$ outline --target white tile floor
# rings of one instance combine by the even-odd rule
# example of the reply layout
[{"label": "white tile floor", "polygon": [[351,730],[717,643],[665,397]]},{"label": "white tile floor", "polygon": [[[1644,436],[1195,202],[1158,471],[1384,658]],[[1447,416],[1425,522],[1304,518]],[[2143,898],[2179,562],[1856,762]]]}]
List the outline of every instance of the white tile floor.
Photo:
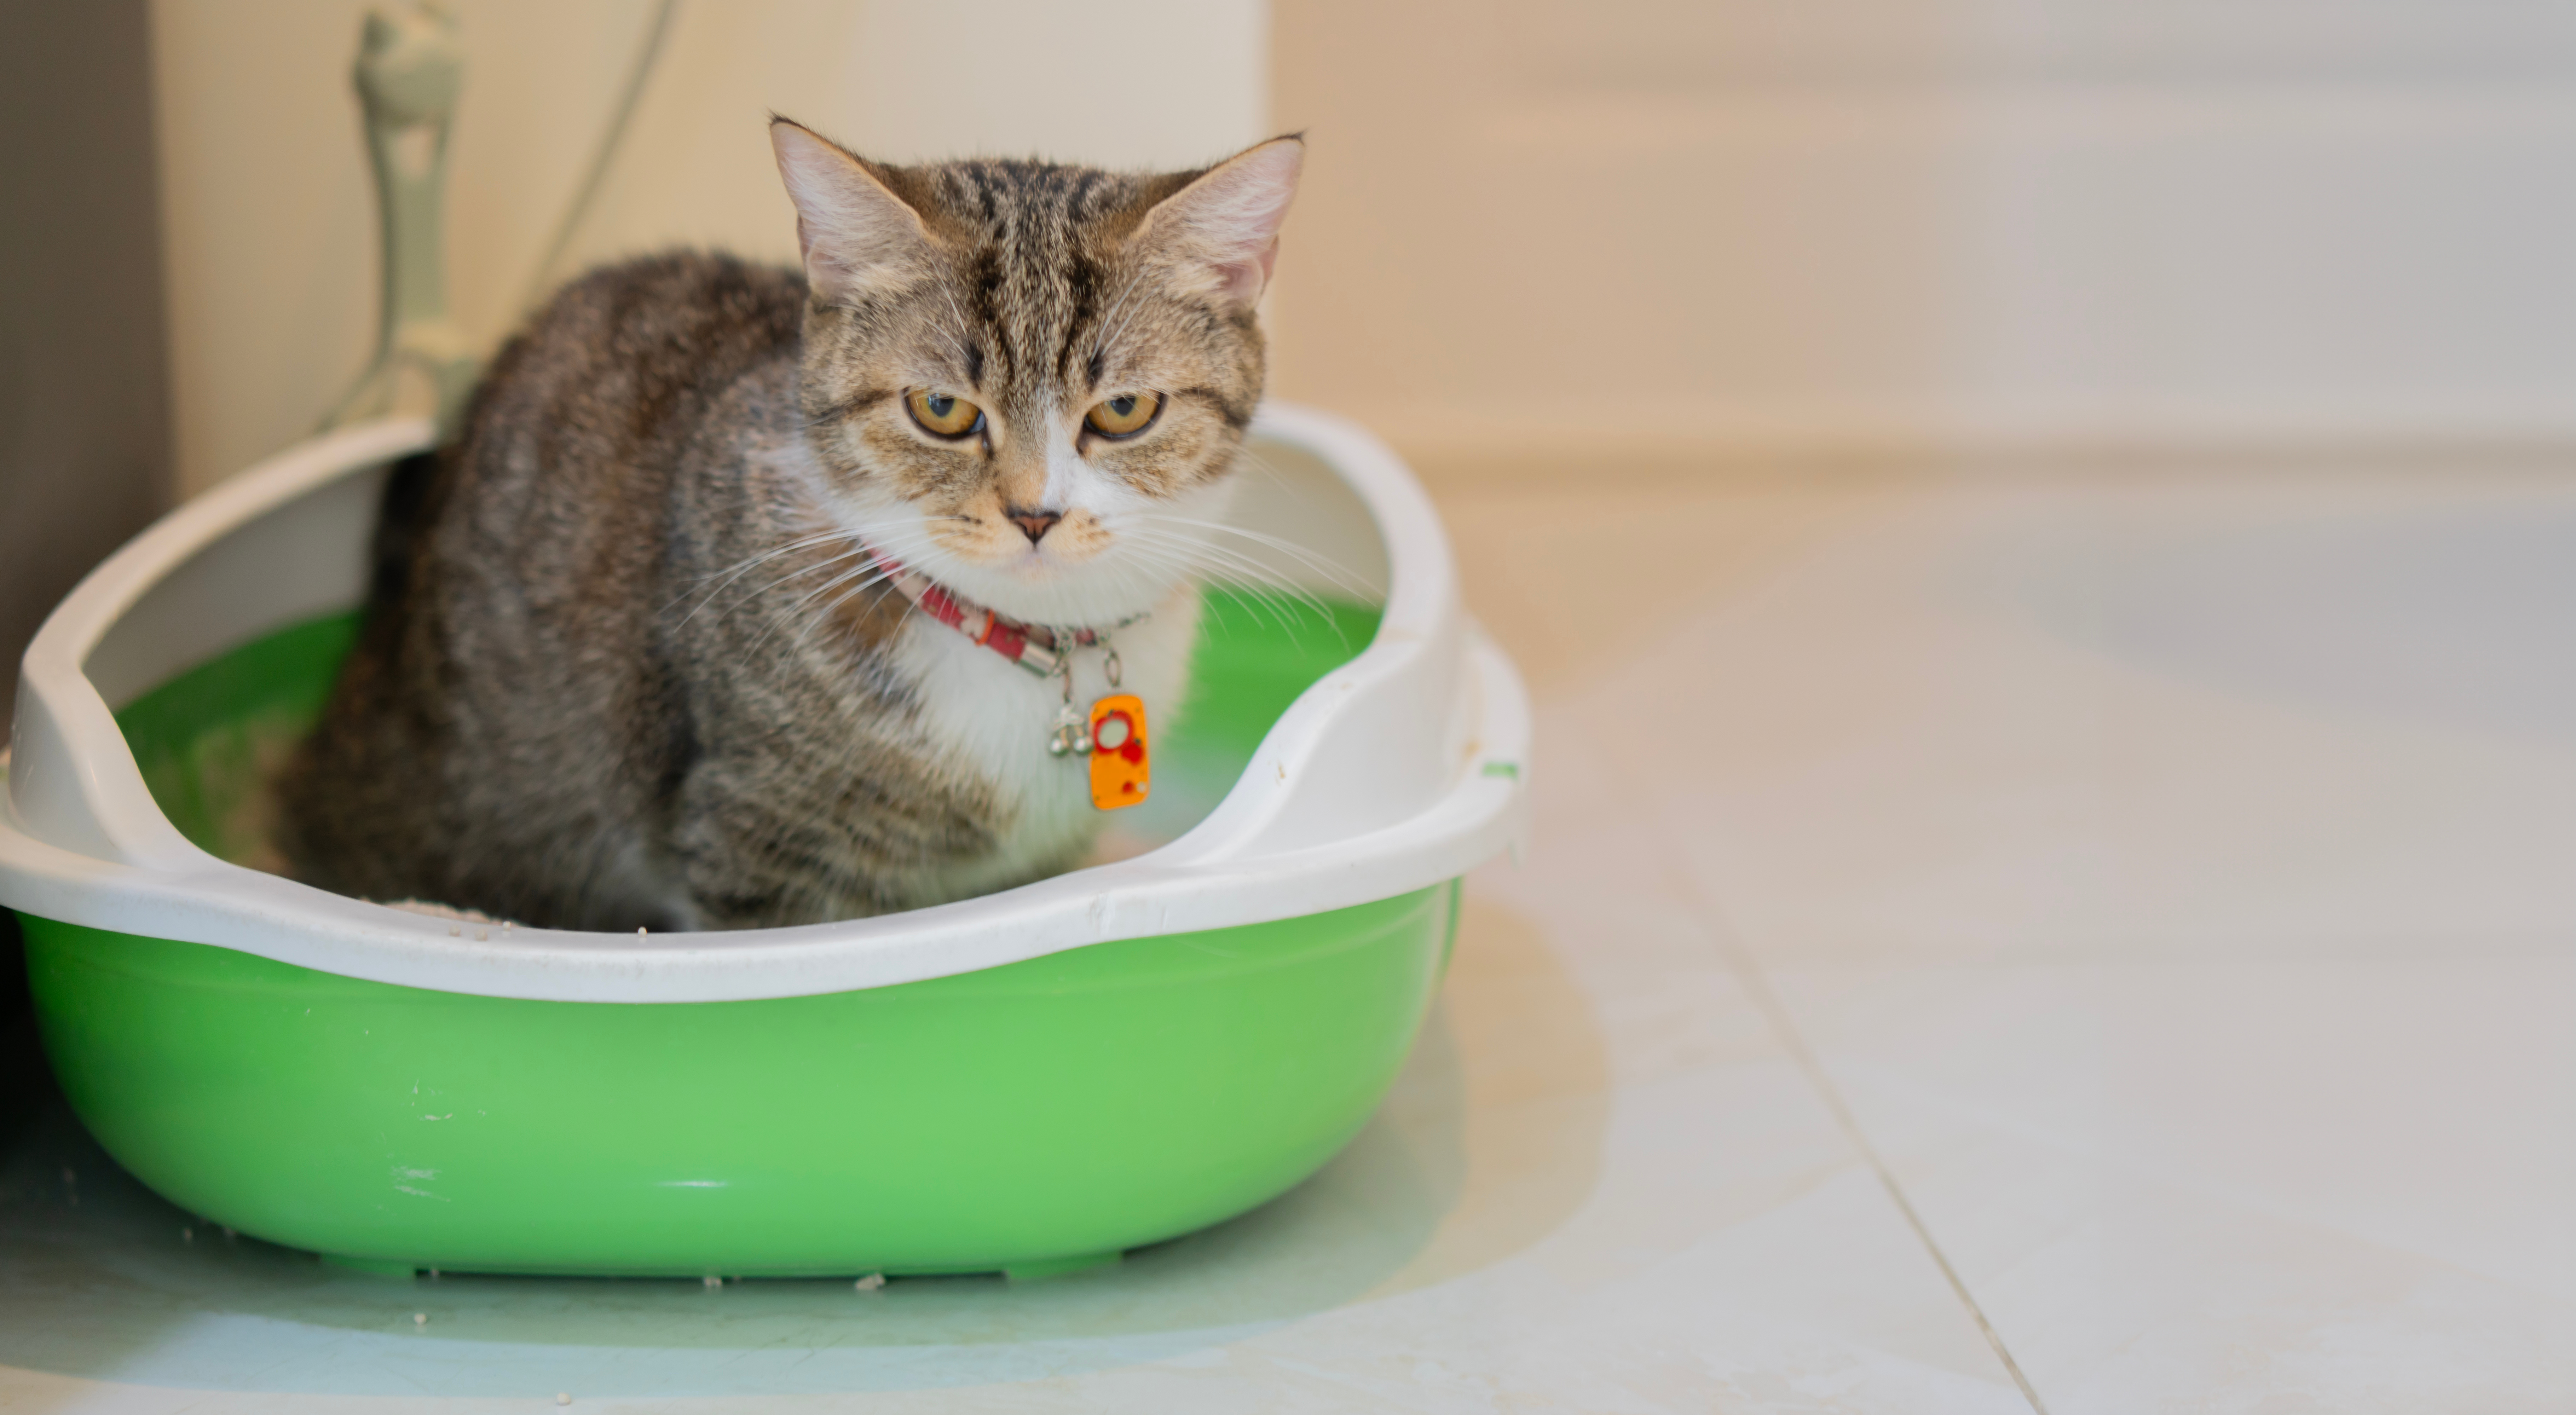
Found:
[{"label": "white tile floor", "polygon": [[[1502,492],[1448,500],[1475,603],[1527,670],[1542,707],[1538,840],[1526,868],[1479,875],[1443,1004],[1397,1094],[1363,1139],[1313,1183],[1261,1213],[1098,1274],[1020,1288],[983,1280],[904,1281],[868,1297],[820,1284],[380,1283],[213,1241],[180,1245],[162,1210],[59,1130],[39,1133],[0,1175],[0,1407],[90,1411],[536,1409],[564,1390],[583,1408],[747,1408],[978,1411],[1959,1411],[2569,1412],[2576,1392],[2576,474],[2423,470],[1744,484],[1684,495]],[[88,1165],[76,1209],[54,1171]]]}]

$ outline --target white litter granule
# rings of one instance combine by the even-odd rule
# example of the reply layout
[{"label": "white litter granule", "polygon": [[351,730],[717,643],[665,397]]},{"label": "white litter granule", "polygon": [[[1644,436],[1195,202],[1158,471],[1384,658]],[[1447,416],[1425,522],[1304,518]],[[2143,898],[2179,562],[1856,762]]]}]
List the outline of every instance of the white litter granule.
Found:
[{"label": "white litter granule", "polygon": [[572,1397],[567,1393],[563,1393],[559,1392],[555,1398],[557,1406],[569,1406],[572,1402]]},{"label": "white litter granule", "polygon": [[468,923],[487,925],[503,921],[474,910],[457,908],[434,902],[416,899],[406,899],[387,903],[386,907],[429,917]]},{"label": "white litter granule", "polygon": [[857,1279],[854,1284],[856,1290],[862,1292],[870,1292],[882,1289],[886,1283],[886,1277],[881,1273],[873,1273]]},{"label": "white litter granule", "polygon": [[416,1326],[425,1326],[428,1318],[425,1313],[416,1312],[412,1315]]},{"label": "white litter granule", "polygon": [[715,1289],[721,1287],[724,1280],[719,1276],[705,1276],[702,1284],[708,1289]]}]

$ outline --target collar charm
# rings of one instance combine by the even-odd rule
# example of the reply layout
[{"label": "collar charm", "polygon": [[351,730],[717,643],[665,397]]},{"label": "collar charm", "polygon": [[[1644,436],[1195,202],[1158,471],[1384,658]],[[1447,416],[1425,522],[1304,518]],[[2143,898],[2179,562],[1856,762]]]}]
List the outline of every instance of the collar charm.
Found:
[{"label": "collar charm", "polygon": [[1150,792],[1150,773],[1144,705],[1135,695],[1113,693],[1095,701],[1090,710],[1087,734],[1096,748],[1090,755],[1090,790],[1094,806],[1105,811],[1142,803]]},{"label": "collar charm", "polygon": [[[1106,629],[1056,629],[1017,621],[961,599],[919,573],[871,548],[870,553],[883,576],[923,612],[1037,676],[1060,678],[1064,697],[1046,740],[1049,754],[1060,759],[1087,759],[1091,800],[1097,809],[1112,810],[1142,803],[1150,794],[1150,764],[1145,709],[1140,697],[1119,692],[1122,665]],[[1111,692],[1091,703],[1087,712],[1073,702],[1072,659],[1076,649],[1102,648],[1104,673]],[[1121,629],[1145,617],[1137,614],[1112,627]]]},{"label": "collar charm", "polygon": [[1121,665],[1115,647],[1107,647],[1103,667],[1112,692],[1094,701],[1086,712],[1074,704],[1069,665],[1063,675],[1065,699],[1047,744],[1051,756],[1088,758],[1090,792],[1095,809],[1110,810],[1142,803],[1150,794],[1150,764],[1145,709],[1140,697],[1119,692]]}]

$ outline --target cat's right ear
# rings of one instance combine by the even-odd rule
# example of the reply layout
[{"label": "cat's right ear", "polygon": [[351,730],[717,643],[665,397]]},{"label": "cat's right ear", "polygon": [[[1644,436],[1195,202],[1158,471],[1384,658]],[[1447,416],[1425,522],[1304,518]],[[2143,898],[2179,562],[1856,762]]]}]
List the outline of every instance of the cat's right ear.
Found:
[{"label": "cat's right ear", "polygon": [[931,239],[917,212],[888,189],[860,159],[793,121],[774,117],[769,132],[784,185],[798,212],[798,232],[803,263],[813,295],[825,304],[856,305],[872,295],[906,287],[927,275]]}]

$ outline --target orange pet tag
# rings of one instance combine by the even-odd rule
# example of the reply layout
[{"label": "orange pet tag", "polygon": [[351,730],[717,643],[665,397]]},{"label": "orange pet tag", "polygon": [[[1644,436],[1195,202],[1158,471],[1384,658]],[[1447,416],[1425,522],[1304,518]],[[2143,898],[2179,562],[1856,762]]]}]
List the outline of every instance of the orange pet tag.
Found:
[{"label": "orange pet tag", "polygon": [[1143,803],[1150,791],[1148,744],[1144,707],[1135,695],[1113,694],[1092,703],[1088,720],[1094,749],[1089,755],[1090,787],[1094,806],[1105,811]]}]

